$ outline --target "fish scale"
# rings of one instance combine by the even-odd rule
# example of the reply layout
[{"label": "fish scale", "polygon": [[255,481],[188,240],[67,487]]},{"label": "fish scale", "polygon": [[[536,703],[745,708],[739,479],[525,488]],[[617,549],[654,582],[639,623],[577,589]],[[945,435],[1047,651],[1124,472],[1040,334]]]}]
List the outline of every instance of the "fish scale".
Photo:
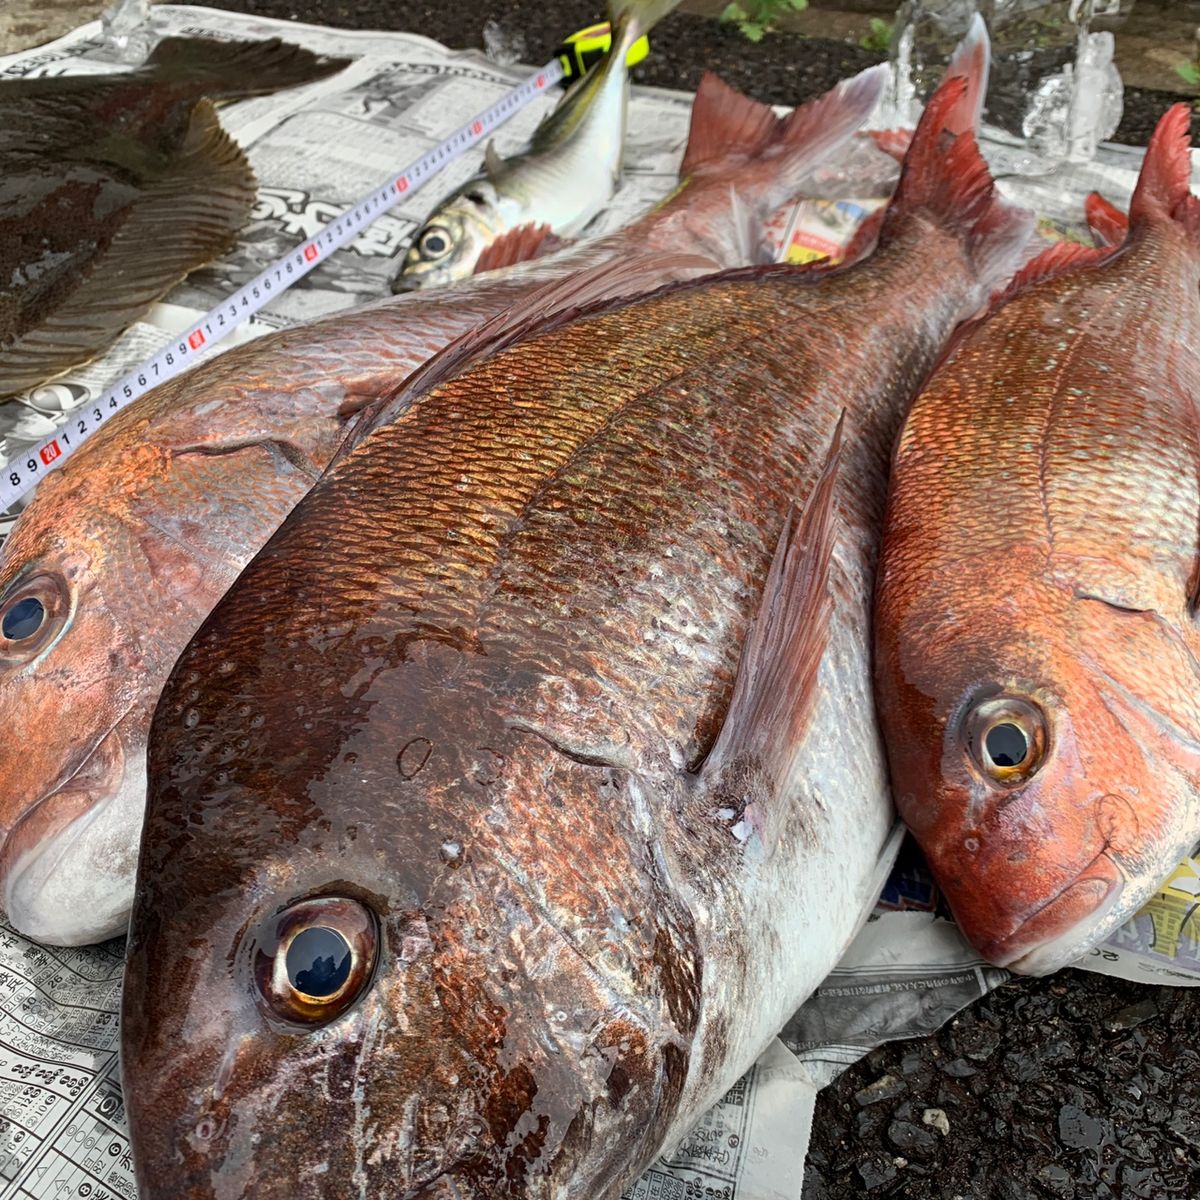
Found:
[{"label": "fish scale", "polygon": [[[1200,837],[1200,647],[1193,612],[1200,519],[1200,322],[1196,200],[1188,196],[1186,122],[1178,108],[1165,117],[1148,149],[1125,242],[1118,248],[1056,248],[1030,266],[989,318],[968,333],[913,406],[896,450],[877,605],[878,691],[901,812],[914,830],[966,934],[987,957],[1021,972],[1043,973],[1075,960],[1132,914]],[[995,773],[986,758],[991,717],[976,715],[1002,703],[1024,746],[1015,778]]]},{"label": "fish scale", "polygon": [[[550,295],[450,348],[359,424],[315,488],[238,579],[184,652],[158,706],[150,740],[151,791],[125,985],[123,1068],[142,1082],[129,1101],[138,1179],[150,1200],[214,1197],[253,1177],[258,1198],[363,1195],[613,1199],[658,1150],[671,1147],[751,1062],[838,957],[874,897],[896,841],[872,710],[865,619],[888,444],[906,402],[950,333],[1018,254],[1030,222],[1000,206],[970,134],[944,152],[971,89],[960,77],[931,103],[875,254],[858,267],[831,273],[782,268],[719,275],[571,315]],[[283,977],[291,921],[341,922],[333,910],[374,914],[378,932],[350,991],[297,1031]],[[331,1110],[310,1088],[310,1053],[354,1059],[370,1127]],[[160,966],[194,954],[186,1005]],[[264,718],[246,746],[231,754],[243,702]],[[979,30],[965,52],[978,73],[987,53]],[[207,1081],[238,1044],[218,1097]]]}]

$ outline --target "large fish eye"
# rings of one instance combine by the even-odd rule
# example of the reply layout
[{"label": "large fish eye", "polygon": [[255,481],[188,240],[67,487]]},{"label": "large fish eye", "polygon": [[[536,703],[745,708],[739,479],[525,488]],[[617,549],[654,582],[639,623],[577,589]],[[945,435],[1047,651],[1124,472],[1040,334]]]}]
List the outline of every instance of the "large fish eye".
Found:
[{"label": "large fish eye", "polygon": [[417,244],[422,259],[429,261],[440,259],[450,252],[452,241],[449,231],[442,226],[431,226],[422,233]]},{"label": "large fish eye", "polygon": [[968,743],[975,766],[991,781],[1010,786],[1023,782],[1038,770],[1045,756],[1047,741],[1045,716],[1039,707],[1020,697],[1003,696],[980,702],[968,715],[966,727]]},{"label": "large fish eye", "polygon": [[372,977],[378,953],[378,924],[373,914],[359,902],[344,898],[323,897],[296,902],[269,920],[255,940],[253,966],[258,995],[273,1015],[289,1023],[311,1026],[327,1023],[342,1015],[361,997]]},{"label": "large fish eye", "polygon": [[0,602],[0,662],[22,663],[34,657],[50,645],[66,623],[70,608],[69,595],[64,581],[55,576],[45,575],[20,580]]}]

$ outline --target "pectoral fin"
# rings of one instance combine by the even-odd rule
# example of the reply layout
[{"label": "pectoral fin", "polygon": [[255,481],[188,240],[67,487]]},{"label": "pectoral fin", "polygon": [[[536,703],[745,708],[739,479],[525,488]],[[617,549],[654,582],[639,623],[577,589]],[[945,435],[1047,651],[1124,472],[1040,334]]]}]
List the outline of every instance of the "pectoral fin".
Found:
[{"label": "pectoral fin", "polygon": [[742,810],[769,803],[787,784],[806,733],[817,693],[818,668],[827,642],[832,605],[827,584],[836,529],[835,486],[840,465],[842,420],[839,421],[825,464],[801,515],[789,514],[769,572],[760,609],[747,639],[725,722],[699,774],[699,783],[721,804],[721,793],[733,787],[739,794],[730,796],[729,810],[740,817]]}]

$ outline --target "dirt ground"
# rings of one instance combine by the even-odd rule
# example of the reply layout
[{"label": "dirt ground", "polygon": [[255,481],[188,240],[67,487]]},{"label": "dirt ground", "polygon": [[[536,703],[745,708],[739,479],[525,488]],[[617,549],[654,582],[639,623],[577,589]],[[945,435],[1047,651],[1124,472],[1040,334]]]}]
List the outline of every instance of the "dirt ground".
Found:
[{"label": "dirt ground", "polygon": [[[866,1195],[932,1200],[1200,1200],[1200,993],[1123,983],[1071,970],[1046,979],[1014,981],[970,1008],[932,1039],[894,1044],[874,1052],[824,1092],[819,1100],[804,1192],[805,1200],[835,1200]],[[655,39],[655,54],[639,72],[641,82],[693,89],[703,69],[711,69],[762,100],[795,104],[882,56],[847,40],[879,5],[860,0],[822,28],[811,13],[806,33],[836,32],[834,39],[782,32],[753,45],[731,28],[684,12],[669,19]],[[508,41],[523,43],[526,61],[544,61],[563,34],[596,20],[599,0],[567,0],[555,5],[487,0],[210,0],[220,7],[346,27],[411,29],[455,46],[480,45],[484,22],[495,21]],[[1155,87],[1126,90],[1126,115],[1117,138],[1140,145],[1179,87],[1171,68],[1193,52],[1179,43],[1181,31],[1200,24],[1200,4],[1140,1],[1140,81]],[[73,0],[9,0],[0,14],[0,50],[40,41],[95,15],[99,5]]]}]

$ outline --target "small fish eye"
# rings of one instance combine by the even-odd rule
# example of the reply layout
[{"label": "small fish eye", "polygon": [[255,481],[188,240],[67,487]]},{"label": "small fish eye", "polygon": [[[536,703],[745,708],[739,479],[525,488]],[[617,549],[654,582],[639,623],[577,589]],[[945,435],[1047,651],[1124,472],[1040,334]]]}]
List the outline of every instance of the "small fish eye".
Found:
[{"label": "small fish eye", "polygon": [[323,897],[296,902],[266,922],[255,941],[252,959],[260,1000],[271,1015],[293,1025],[315,1026],[330,1022],[349,1010],[363,994],[374,973],[379,939],[375,916],[359,902],[345,898]]},{"label": "small fish eye", "polygon": [[4,637],[12,641],[22,641],[32,636],[41,628],[46,616],[46,609],[40,599],[31,596],[18,601],[7,610],[0,621],[0,630]]},{"label": "small fish eye", "polygon": [[451,239],[448,231],[441,227],[435,226],[426,230],[421,236],[418,244],[418,248],[422,257],[427,260],[435,260],[445,256],[451,248]]},{"label": "small fish eye", "polygon": [[70,614],[70,597],[65,581],[55,575],[47,574],[22,579],[0,603],[0,663],[20,665],[43,652],[55,639],[65,626]]},{"label": "small fish eye", "polygon": [[470,202],[481,207],[486,205],[487,200],[483,193],[477,190],[473,190],[465,193],[465,198]]},{"label": "small fish eye", "polygon": [[1045,757],[1047,741],[1047,728],[1045,716],[1039,707],[1020,697],[1002,696],[982,701],[972,710],[967,719],[967,738],[975,765],[992,782],[1008,785],[1021,784],[1039,769]]}]

